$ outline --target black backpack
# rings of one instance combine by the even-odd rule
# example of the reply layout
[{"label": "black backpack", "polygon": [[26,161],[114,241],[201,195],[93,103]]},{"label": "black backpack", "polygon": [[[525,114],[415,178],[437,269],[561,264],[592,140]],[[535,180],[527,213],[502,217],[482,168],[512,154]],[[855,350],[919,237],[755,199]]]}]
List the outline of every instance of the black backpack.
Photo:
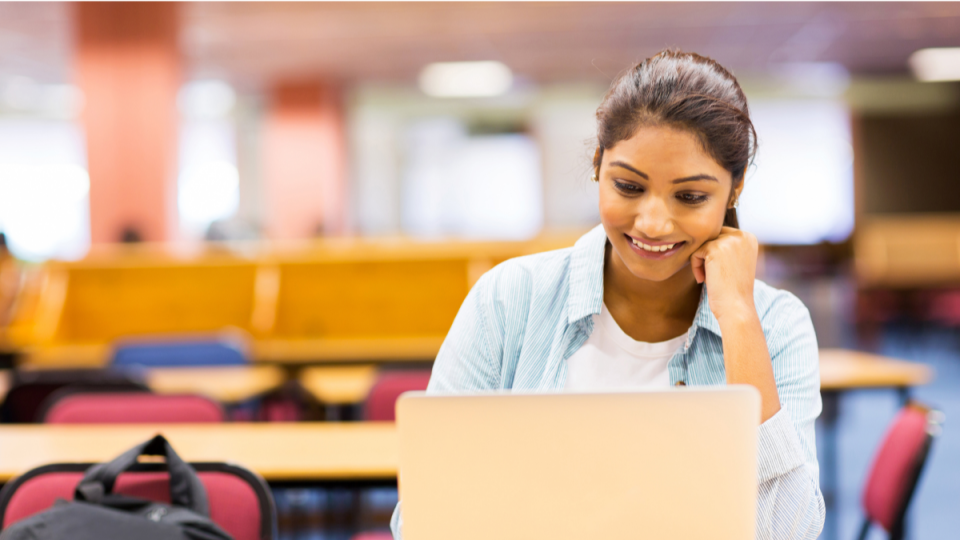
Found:
[{"label": "black backpack", "polygon": [[[1,540],[232,540],[231,536],[210,520],[208,502],[205,489],[192,467],[181,459],[162,435],[158,435],[150,440],[136,446],[110,462],[99,464],[89,468],[75,490],[74,501],[59,500],[52,508],[14,523],[0,533]],[[118,476],[136,464],[140,455],[165,456],[170,482],[170,505],[111,492]]]}]

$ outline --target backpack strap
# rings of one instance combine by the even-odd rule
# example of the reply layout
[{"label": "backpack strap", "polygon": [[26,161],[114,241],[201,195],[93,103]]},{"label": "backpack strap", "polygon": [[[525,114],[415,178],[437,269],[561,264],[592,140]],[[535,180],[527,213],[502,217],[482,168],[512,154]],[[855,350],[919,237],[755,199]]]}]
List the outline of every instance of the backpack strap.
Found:
[{"label": "backpack strap", "polygon": [[200,515],[209,517],[209,507],[205,489],[194,470],[178,456],[169,443],[162,435],[158,434],[153,438],[138,445],[123,453],[112,461],[95,465],[89,468],[75,490],[75,499],[97,504],[101,502],[104,496],[112,493],[117,477],[135,465],[140,455],[155,455],[165,457],[170,480],[170,499],[172,504],[187,508]]}]

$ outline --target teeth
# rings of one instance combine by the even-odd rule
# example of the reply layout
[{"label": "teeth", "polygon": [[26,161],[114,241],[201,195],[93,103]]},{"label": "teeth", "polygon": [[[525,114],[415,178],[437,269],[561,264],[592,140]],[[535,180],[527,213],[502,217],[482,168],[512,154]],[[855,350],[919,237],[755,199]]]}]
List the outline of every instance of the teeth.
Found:
[{"label": "teeth", "polygon": [[658,246],[652,246],[644,244],[634,239],[633,238],[633,243],[637,246],[647,251],[656,252],[664,252],[669,250],[673,248],[676,244],[676,243]]}]

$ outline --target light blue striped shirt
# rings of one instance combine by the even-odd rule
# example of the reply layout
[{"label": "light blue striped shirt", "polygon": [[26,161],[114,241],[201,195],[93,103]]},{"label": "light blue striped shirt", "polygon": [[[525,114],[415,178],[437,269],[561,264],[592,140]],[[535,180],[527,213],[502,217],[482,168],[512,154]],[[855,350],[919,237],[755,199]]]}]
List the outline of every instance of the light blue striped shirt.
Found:
[{"label": "light blue striped shirt", "polygon": [[[563,391],[568,358],[584,344],[593,330],[593,315],[601,312],[603,297],[603,271],[606,236],[602,226],[595,227],[570,248],[511,259],[483,275],[468,294],[436,358],[427,393],[465,393],[480,390]],[[758,280],[754,288],[755,303],[770,353],[782,410],[758,427],[758,492],[757,539],[816,539],[824,523],[825,509],[819,486],[819,469],[816,454],[814,423],[821,411],[817,341],[808,310],[793,294],[769,286]],[[705,291],[684,345],[667,364],[671,385],[725,385],[725,371],[720,326],[710,309]],[[399,540],[401,517],[399,504],[391,522],[395,538]]]}]

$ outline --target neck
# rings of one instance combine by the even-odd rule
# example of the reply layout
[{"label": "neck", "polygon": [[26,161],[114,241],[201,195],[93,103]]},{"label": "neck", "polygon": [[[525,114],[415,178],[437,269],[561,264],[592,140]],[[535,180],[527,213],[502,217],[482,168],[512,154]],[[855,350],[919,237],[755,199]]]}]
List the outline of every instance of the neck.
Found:
[{"label": "neck", "polygon": [[696,282],[691,270],[685,267],[666,280],[662,281],[652,281],[639,278],[632,274],[608,243],[606,248],[604,270],[604,299],[609,309],[612,304],[625,303],[638,311],[656,317],[688,320],[692,321],[700,302],[702,286]]}]

